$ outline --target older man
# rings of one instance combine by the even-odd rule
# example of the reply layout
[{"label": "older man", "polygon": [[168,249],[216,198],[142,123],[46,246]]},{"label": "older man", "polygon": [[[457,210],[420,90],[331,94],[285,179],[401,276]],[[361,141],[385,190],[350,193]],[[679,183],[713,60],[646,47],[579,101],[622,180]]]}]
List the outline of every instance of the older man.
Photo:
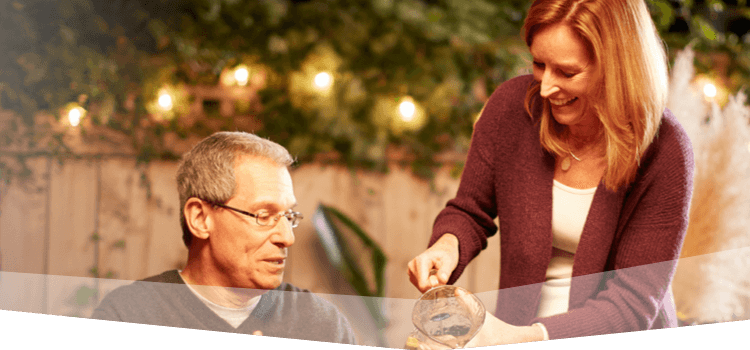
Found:
[{"label": "older man", "polygon": [[352,344],[356,343],[350,324],[335,306],[307,291],[282,282],[288,249],[295,241],[293,230],[303,216],[293,209],[297,204],[288,167],[294,162],[287,150],[274,142],[244,132],[218,132],[203,140],[184,156],[177,173],[177,180],[180,199],[183,240],[188,248],[187,266],[181,271],[173,270],[116,289],[107,295],[93,314],[92,318],[178,327]]}]

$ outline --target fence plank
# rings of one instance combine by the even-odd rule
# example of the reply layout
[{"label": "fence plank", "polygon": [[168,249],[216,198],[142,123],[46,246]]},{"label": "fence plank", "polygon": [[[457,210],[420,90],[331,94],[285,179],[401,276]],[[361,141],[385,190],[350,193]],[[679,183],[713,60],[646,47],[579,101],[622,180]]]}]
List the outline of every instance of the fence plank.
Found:
[{"label": "fence plank", "polygon": [[148,228],[148,220],[149,216],[146,187],[140,181],[140,172],[135,165],[135,160],[111,159],[102,163],[102,171],[99,218],[101,239],[100,248],[99,265],[103,275],[124,280],[135,280],[144,278],[147,271],[147,259],[144,255],[149,233]]},{"label": "fence plank", "polygon": [[0,285],[2,304],[15,310],[29,312],[46,312],[45,287],[45,279],[33,277],[46,272],[45,259],[45,239],[47,187],[45,176],[48,158],[33,158],[26,161],[32,172],[32,177],[25,183],[21,183],[16,179],[3,189],[0,205],[0,263],[2,278]]},{"label": "fence plank", "polygon": [[[52,210],[49,214],[50,228],[48,270],[49,275],[76,277],[91,277],[95,263],[95,242],[92,238],[96,232],[97,194],[98,189],[97,180],[98,163],[94,161],[80,160],[67,160],[61,164],[57,162],[53,163],[50,185],[50,206]],[[59,315],[75,315],[79,308],[75,301],[76,291],[82,286],[73,278],[49,278],[47,291],[49,304],[48,313]]]},{"label": "fence plank", "polygon": [[146,275],[149,276],[158,274],[169,269],[182,268],[187,260],[187,249],[182,240],[182,233],[179,221],[180,206],[175,177],[178,165],[176,162],[151,162],[148,167],[147,173],[150,180],[151,196],[147,204],[148,212],[148,239],[145,245],[146,249],[145,256],[147,263]]}]

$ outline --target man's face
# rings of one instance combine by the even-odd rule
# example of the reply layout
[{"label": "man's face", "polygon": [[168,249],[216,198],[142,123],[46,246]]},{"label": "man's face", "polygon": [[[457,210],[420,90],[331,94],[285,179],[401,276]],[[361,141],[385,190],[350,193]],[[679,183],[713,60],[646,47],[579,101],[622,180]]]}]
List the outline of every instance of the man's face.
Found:
[{"label": "man's face", "polygon": [[[209,210],[215,228],[208,238],[209,262],[220,275],[221,284],[228,287],[258,289],[274,289],[282,282],[288,248],[295,240],[290,221],[284,217],[272,222],[271,226],[259,226],[254,218],[223,208],[215,207]],[[272,216],[292,208],[297,204],[294,194],[290,174],[286,168],[264,158],[249,156],[239,156],[235,165],[236,194],[225,205],[255,214],[265,211]]]}]

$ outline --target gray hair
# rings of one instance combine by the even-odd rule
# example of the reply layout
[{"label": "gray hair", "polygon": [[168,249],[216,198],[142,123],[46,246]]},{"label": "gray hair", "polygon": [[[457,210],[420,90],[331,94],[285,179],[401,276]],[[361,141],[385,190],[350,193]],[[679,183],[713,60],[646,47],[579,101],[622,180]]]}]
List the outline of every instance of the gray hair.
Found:
[{"label": "gray hair", "polygon": [[184,214],[184,206],[189,198],[194,197],[213,203],[226,203],[236,192],[236,183],[234,171],[235,163],[239,156],[255,156],[265,158],[274,162],[280,166],[289,167],[295,161],[284,147],[274,142],[246,132],[217,132],[202,140],[183,156],[178,169],[176,177],[180,203],[180,221],[183,233],[183,241],[188,248],[192,240],[192,234],[188,228]]}]

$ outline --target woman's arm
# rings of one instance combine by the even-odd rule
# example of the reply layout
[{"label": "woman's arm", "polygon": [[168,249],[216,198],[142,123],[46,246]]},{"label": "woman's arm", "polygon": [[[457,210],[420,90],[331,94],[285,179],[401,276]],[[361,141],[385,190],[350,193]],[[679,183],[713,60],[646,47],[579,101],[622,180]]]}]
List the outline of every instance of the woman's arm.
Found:
[{"label": "woman's arm", "polygon": [[456,197],[448,202],[446,206],[436,218],[430,243],[432,246],[444,233],[450,233],[456,236],[459,242],[459,257],[457,266],[451,275],[448,284],[456,281],[465,267],[487,244],[487,237],[494,235],[498,229],[493,220],[497,215],[496,183],[503,166],[502,160],[509,156],[520,129],[529,127],[531,120],[524,110],[523,101],[527,87],[534,77],[522,76],[507,81],[495,90],[485,106],[482,115],[476,123],[470,147]]}]

